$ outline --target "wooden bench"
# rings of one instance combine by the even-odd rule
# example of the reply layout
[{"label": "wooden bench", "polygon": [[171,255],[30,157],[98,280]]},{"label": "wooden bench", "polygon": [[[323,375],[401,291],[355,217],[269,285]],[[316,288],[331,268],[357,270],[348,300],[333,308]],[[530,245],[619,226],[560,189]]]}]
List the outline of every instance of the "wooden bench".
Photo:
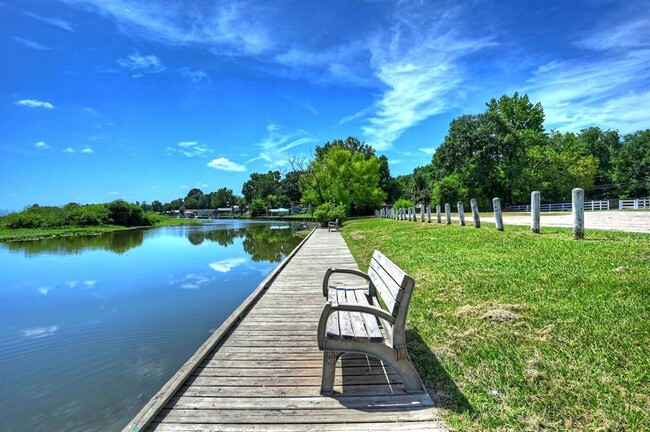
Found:
[{"label": "wooden bench", "polygon": [[333,231],[331,230],[338,231],[339,225],[339,219],[337,218],[334,222],[330,221],[329,223],[328,221],[328,232]]},{"label": "wooden bench", "polygon": [[[370,355],[381,360],[392,367],[400,376],[408,393],[420,393],[425,391],[420,378],[409,359],[406,347],[405,324],[410,300],[415,284],[413,279],[380,252],[374,251],[367,274],[357,270],[331,268],[327,270],[323,283],[323,295],[327,297],[327,302],[321,314],[318,327],[318,345],[320,350],[324,352],[321,393],[330,395],[333,391],[336,362],[343,353],[357,353]],[[365,280],[364,286],[355,288],[330,285],[330,277],[337,273],[341,273],[359,276]],[[383,309],[379,296],[387,308]]]}]

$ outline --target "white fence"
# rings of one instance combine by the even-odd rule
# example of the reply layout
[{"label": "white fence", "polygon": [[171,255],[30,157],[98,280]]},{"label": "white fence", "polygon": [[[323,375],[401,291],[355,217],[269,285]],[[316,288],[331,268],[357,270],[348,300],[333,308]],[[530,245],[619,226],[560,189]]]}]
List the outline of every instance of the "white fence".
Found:
[{"label": "white fence", "polygon": [[[541,204],[540,209],[541,212],[570,211],[572,210],[572,202],[567,202],[565,203],[557,203]],[[584,210],[598,211],[599,210],[610,210],[610,205],[608,200],[602,200],[600,201],[590,201],[584,202]],[[510,209],[514,211],[527,212],[531,211],[531,205],[513,205]]]},{"label": "white fence", "polygon": [[619,200],[619,209],[650,209],[650,199],[644,198],[635,198],[637,199]]}]

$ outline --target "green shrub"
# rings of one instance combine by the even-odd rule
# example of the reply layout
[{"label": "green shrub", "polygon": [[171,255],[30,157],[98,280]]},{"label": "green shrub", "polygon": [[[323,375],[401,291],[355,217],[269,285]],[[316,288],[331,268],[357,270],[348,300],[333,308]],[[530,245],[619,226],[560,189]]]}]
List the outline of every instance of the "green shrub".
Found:
[{"label": "green shrub", "polygon": [[337,205],[329,202],[325,202],[316,208],[314,212],[314,218],[320,223],[322,227],[326,227],[329,221],[334,221],[339,218],[339,223],[343,223],[346,218],[347,214],[347,209],[342,205]]},{"label": "green shrub", "polygon": [[265,215],[267,212],[267,208],[266,203],[263,199],[259,198],[254,198],[251,204],[251,216]]},{"label": "green shrub", "polygon": [[153,225],[153,221],[143,211],[141,207],[135,204],[132,204],[120,199],[113,201],[107,205],[108,215],[108,220],[113,224],[129,227],[136,226],[149,226]]},{"label": "green shrub", "polygon": [[394,204],[393,209],[398,210],[402,208],[408,208],[413,207],[413,203],[409,200],[405,199],[398,199]]}]

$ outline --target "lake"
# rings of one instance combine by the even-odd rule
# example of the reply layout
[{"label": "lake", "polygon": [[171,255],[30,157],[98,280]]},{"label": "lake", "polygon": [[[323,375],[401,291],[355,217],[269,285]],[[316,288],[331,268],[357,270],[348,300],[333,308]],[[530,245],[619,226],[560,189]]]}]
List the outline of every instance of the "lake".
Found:
[{"label": "lake", "polygon": [[27,242],[0,243],[0,431],[119,431],[162,386],[210,335],[300,241],[299,224],[222,220],[197,226],[122,231],[95,236],[59,238]]}]

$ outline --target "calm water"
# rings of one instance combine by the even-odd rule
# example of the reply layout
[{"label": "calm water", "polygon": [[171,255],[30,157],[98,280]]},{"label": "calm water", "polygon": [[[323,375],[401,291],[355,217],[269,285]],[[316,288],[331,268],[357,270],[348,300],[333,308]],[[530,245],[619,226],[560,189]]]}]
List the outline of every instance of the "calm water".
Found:
[{"label": "calm water", "polygon": [[119,232],[98,236],[0,244],[0,431],[101,431],[120,430],[208,337],[300,241],[296,234],[297,225],[282,223],[270,224],[228,220],[196,227],[179,227]]}]

